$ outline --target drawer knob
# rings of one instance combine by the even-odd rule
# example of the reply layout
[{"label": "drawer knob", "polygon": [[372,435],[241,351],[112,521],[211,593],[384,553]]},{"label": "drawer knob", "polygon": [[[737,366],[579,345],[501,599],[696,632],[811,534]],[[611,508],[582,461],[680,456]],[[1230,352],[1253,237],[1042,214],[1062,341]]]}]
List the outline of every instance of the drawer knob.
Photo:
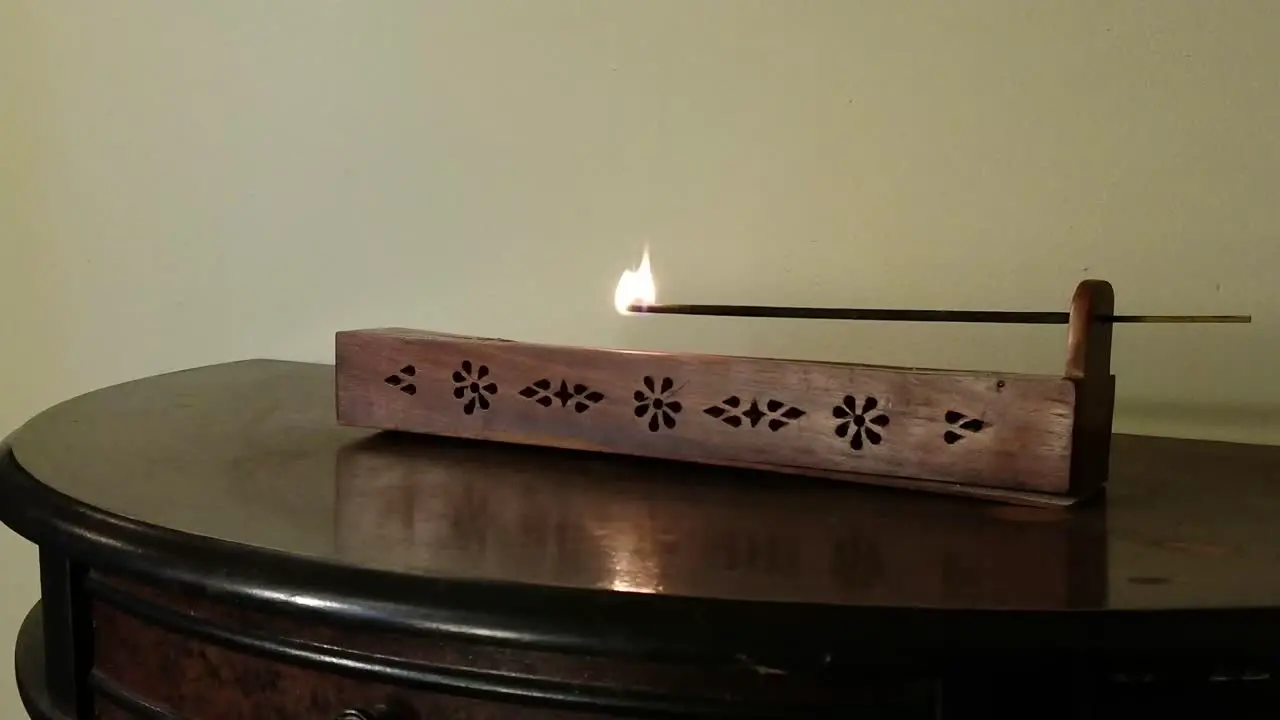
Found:
[{"label": "drawer knob", "polygon": [[381,704],[371,710],[356,708],[347,709],[341,712],[334,720],[416,720],[417,714],[408,707],[399,703],[390,703],[386,705]]}]

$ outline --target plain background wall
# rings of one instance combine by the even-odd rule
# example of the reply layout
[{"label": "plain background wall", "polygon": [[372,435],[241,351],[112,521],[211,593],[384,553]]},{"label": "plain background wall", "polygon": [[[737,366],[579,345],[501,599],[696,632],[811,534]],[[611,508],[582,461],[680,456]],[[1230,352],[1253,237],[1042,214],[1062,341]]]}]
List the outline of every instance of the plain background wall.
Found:
[{"label": "plain background wall", "polygon": [[[1065,339],[1061,328],[893,326],[618,317],[611,308],[612,285],[649,245],[662,300],[1062,310],[1082,277],[1111,279],[1123,312],[1253,312],[1251,327],[1128,327],[1116,332],[1120,430],[1260,442],[1280,440],[1280,385],[1269,376],[1280,341],[1280,243],[1280,6],[1269,0],[1056,0],[772,0],[402,0],[0,0],[0,426],[5,432],[49,404],[98,387],[163,371],[254,356],[327,361],[335,329],[394,324],[549,342],[751,353],[883,363],[1059,372]],[[0,639],[7,647],[36,594],[34,551],[7,532],[0,541],[6,584],[0,598]],[[0,713],[22,716],[11,691]],[[12,684],[7,650],[0,682]]]}]

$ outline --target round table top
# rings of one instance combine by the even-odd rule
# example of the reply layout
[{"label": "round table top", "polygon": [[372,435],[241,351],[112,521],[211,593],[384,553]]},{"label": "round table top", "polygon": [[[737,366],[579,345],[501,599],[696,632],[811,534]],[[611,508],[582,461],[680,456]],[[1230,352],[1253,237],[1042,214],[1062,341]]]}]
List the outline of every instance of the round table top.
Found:
[{"label": "round table top", "polygon": [[0,519],[30,539],[97,565],[214,586],[232,592],[412,626],[474,630],[495,637],[536,637],[547,642],[706,642],[752,634],[787,642],[840,632],[934,645],[928,632],[942,632],[953,647],[969,632],[974,642],[1045,642],[1051,626],[1059,643],[1126,642],[1115,618],[1140,618],[1146,643],[1163,623],[1210,617],[1249,623],[1280,605],[1280,531],[1280,448],[1117,435],[1108,493],[1098,501],[1068,509],[1033,509],[837,482],[635,458],[370,431],[339,426],[335,420],[332,366],[274,361],[246,361],[157,376],[86,394],[41,413],[12,435],[0,471]]}]

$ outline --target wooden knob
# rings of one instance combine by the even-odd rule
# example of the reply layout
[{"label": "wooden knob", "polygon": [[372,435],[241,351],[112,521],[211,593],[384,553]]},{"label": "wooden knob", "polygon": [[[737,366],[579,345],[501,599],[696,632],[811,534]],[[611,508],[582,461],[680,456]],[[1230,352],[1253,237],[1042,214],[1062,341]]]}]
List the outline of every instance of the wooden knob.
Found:
[{"label": "wooden knob", "polygon": [[334,720],[406,720],[414,715],[403,707],[393,709],[380,705],[372,710],[353,708],[342,711]]}]

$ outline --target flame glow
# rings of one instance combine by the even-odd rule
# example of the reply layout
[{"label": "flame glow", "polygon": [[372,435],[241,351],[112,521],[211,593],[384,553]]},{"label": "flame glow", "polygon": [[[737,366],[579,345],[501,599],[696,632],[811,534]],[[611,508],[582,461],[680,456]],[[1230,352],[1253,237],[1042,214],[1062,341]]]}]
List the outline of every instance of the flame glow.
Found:
[{"label": "flame glow", "polygon": [[645,248],[642,259],[636,270],[628,270],[624,271],[617,285],[615,292],[615,308],[619,314],[627,314],[629,306],[636,305],[650,305],[656,303],[656,289],[650,266],[649,252]]}]

